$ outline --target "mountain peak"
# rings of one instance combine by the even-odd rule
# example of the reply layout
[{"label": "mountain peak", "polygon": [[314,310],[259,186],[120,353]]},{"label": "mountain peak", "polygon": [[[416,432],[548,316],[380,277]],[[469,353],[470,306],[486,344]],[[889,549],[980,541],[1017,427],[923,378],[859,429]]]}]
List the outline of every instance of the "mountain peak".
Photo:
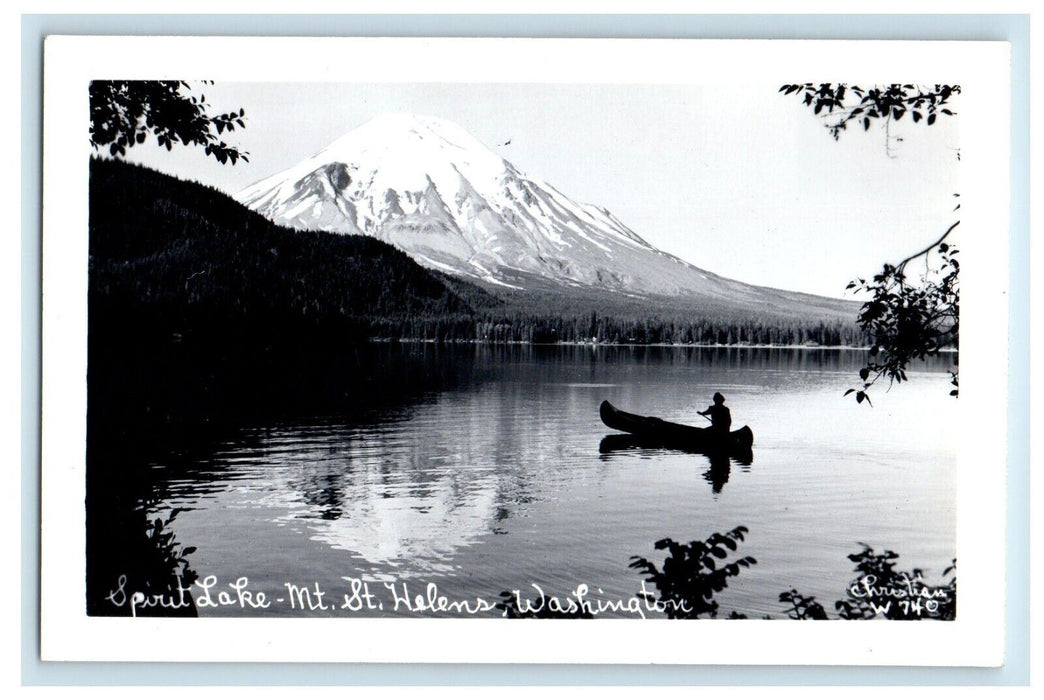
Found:
[{"label": "mountain peak", "polygon": [[466,131],[450,121],[426,115],[403,113],[385,113],[371,119],[335,141],[314,157],[319,160],[349,162],[374,158],[389,160],[409,159],[415,161],[412,170],[438,168],[447,162],[460,163],[466,168],[481,166],[484,172],[479,174],[478,178],[502,172],[506,165],[504,161]]},{"label": "mountain peak", "polygon": [[527,177],[460,127],[448,120],[421,114],[392,113],[375,116],[315,155],[240,192],[236,199],[273,220],[291,227],[370,235],[400,247],[424,266],[498,285],[525,287],[536,284],[605,289],[635,293],[684,294],[713,287],[706,275],[683,262],[660,253],[604,209],[576,202],[546,183]]},{"label": "mountain peak", "polygon": [[399,139],[412,135],[418,138],[437,138],[460,147],[486,149],[483,145],[462,128],[451,121],[425,114],[398,112],[387,112],[378,115],[365,122],[348,134],[370,138],[385,139]]}]

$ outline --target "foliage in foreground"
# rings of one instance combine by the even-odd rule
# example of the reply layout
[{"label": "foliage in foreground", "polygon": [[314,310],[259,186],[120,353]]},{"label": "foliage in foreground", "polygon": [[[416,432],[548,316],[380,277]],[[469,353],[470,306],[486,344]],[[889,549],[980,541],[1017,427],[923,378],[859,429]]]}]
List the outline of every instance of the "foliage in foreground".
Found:
[{"label": "foliage in foreground", "polygon": [[[851,620],[869,620],[879,617],[892,620],[912,620],[931,619],[952,621],[956,619],[956,560],[944,570],[943,576],[950,576],[950,580],[942,586],[931,586],[925,583],[923,570],[916,568],[910,571],[896,571],[895,564],[898,555],[889,549],[880,554],[864,543],[863,550],[847,557],[856,564],[855,571],[861,575],[846,588],[846,597],[835,602],[834,607],[840,619]],[[793,589],[780,595],[780,601],[790,604],[787,612],[790,619],[821,620],[829,619],[826,612],[813,596],[804,596]]]},{"label": "foliage in foreground", "polygon": [[724,534],[715,533],[705,540],[695,540],[683,545],[669,538],[657,541],[654,546],[659,550],[667,550],[668,554],[660,568],[643,557],[633,557],[630,566],[646,574],[646,581],[654,584],[659,594],[658,601],[665,606],[668,619],[697,619],[705,616],[712,618],[717,616],[719,606],[713,596],[728,587],[728,580],[758,562],[753,557],[745,556],[728,563],[724,561],[736,550],[748,531],[746,527],[740,526]]},{"label": "foliage in foreground", "polygon": [[[907,380],[906,369],[912,360],[938,355],[942,350],[957,349],[959,332],[958,250],[945,241],[958,225],[957,220],[934,242],[896,264],[885,263],[881,271],[869,281],[861,278],[849,284],[847,289],[871,293],[871,300],[862,306],[857,323],[872,338],[869,359],[859,373],[862,387],[849,389],[845,395],[854,393],[857,401],[870,403],[868,390],[882,376],[889,378],[889,385]],[[882,121],[886,132],[885,150],[891,155],[891,127],[909,113],[913,123],[935,124],[940,115],[953,116],[952,103],[961,92],[960,85],[933,85],[893,84],[864,88],[843,83],[783,84],[778,92],[797,96],[822,119],[835,141],[851,122],[861,123],[866,132],[874,122]],[[924,272],[913,282],[906,266],[918,259],[924,260]],[[951,379],[951,396],[958,397],[958,357],[955,351]]]},{"label": "foliage in foreground", "polygon": [[245,113],[243,109],[226,113],[212,115],[205,94],[195,95],[188,82],[179,80],[159,81],[131,81],[93,80],[89,87],[90,113],[90,143],[96,149],[106,149],[111,156],[124,156],[128,149],[145,142],[151,134],[159,145],[169,151],[176,145],[198,146],[221,163],[235,164],[238,160],[248,161],[248,154],[224,142],[219,136],[245,126]]},{"label": "foliage in foreground", "polygon": [[[668,619],[701,619],[719,617],[719,603],[713,598],[727,588],[730,580],[758,562],[752,557],[744,556],[727,563],[749,530],[740,526],[724,534],[714,533],[705,540],[697,540],[684,544],[667,537],[655,543],[656,549],[668,551],[661,567],[643,557],[632,557],[631,568],[639,569],[647,576],[646,581],[655,585],[657,594],[648,593],[649,608],[663,611]],[[956,619],[956,559],[942,574],[950,580],[944,584],[935,586],[926,583],[922,569],[896,570],[897,554],[889,549],[880,554],[868,545],[860,543],[863,549],[848,556],[858,576],[846,587],[845,597],[835,602],[836,619],[867,620],[878,618],[893,620],[934,620],[951,621]],[[550,618],[569,619],[594,617],[582,610],[536,606],[531,602],[520,604],[517,594],[504,592],[498,608],[509,618]],[[779,602],[786,604],[784,612],[790,620],[832,620],[825,607],[814,598],[792,589],[779,594]],[[747,619],[748,615],[733,610],[725,619]]]},{"label": "foliage in foreground", "polygon": [[862,125],[865,132],[878,120],[883,120],[887,128],[893,122],[898,122],[909,112],[912,123],[919,123],[923,119],[926,126],[934,125],[939,115],[953,116],[952,99],[962,91],[959,85],[932,85],[894,84],[866,87],[841,83],[804,83],[783,85],[778,89],[782,94],[798,96],[816,115],[824,118],[826,128],[836,141],[852,122]]},{"label": "foliage in foreground", "polygon": [[171,525],[181,510],[176,508],[165,518],[148,516],[148,504],[141,504],[132,509],[123,509],[120,502],[113,502],[114,509],[103,513],[94,513],[88,533],[87,611],[89,615],[155,617],[195,617],[197,612],[192,595],[186,591],[198,580],[198,574],[189,565],[187,558],[197,548],[185,547],[177,541]]},{"label": "foliage in foreground", "polygon": [[[910,362],[956,349],[959,341],[959,305],[960,301],[958,249],[942,241],[960,222],[955,222],[939,240],[928,248],[905,259],[897,265],[885,264],[882,271],[869,280],[859,279],[849,284],[847,288],[870,293],[872,298],[862,306],[857,321],[873,340],[866,365],[859,372],[863,388],[847,390],[846,395],[855,392],[858,401],[868,400],[867,390],[881,377],[888,377],[889,385],[907,380],[906,369]],[[923,257],[924,269],[917,283],[911,283],[906,269],[909,262]],[[954,351],[950,395],[956,397],[959,391],[958,356]]]}]

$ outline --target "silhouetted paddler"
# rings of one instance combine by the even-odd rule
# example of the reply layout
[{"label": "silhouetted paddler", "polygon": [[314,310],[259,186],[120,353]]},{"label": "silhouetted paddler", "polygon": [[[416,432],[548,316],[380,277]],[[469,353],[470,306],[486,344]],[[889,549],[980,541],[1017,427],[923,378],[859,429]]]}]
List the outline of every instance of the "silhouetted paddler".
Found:
[{"label": "silhouetted paddler", "polygon": [[725,398],[721,393],[716,392],[713,397],[714,404],[704,411],[698,412],[700,415],[709,417],[712,423],[712,429],[725,434],[729,432],[731,425],[731,412],[724,404]]}]

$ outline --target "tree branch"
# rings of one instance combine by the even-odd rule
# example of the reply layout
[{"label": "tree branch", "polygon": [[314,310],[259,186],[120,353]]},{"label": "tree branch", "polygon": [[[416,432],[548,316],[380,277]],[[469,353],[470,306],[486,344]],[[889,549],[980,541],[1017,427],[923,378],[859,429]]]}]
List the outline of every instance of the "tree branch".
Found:
[{"label": "tree branch", "polygon": [[930,252],[933,249],[942,243],[959,224],[960,219],[951,225],[941,237],[922,250],[909,256],[896,265],[895,268],[897,271],[901,272],[906,264],[915,259]]}]

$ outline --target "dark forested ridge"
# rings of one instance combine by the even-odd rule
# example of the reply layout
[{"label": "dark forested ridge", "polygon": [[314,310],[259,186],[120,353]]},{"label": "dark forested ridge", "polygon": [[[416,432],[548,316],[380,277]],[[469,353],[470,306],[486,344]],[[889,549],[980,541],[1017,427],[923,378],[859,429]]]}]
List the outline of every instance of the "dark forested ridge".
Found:
[{"label": "dark forested ridge", "polygon": [[353,339],[367,337],[370,318],[398,324],[410,319],[440,319],[454,324],[473,316],[472,304],[495,308],[498,301],[463,281],[453,286],[468,295],[469,301],[393,247],[368,237],[292,231],[273,224],[216,190],[122,162],[95,160],[91,163],[89,304],[92,330],[137,327],[182,335],[236,330],[251,335],[276,338],[286,333],[316,333]]},{"label": "dark forested ridge", "polygon": [[588,290],[491,293],[476,285],[427,270],[391,246],[370,237],[296,231],[273,224],[214,189],[122,162],[94,159],[91,164],[89,309],[92,333],[108,336],[155,334],[163,338],[232,337],[289,343],[292,339],[358,341],[375,338],[495,342],[576,342],[643,343],[860,344],[863,339],[848,314],[831,307],[815,315],[806,304],[795,311],[768,308],[755,311],[690,300],[639,298]]}]

